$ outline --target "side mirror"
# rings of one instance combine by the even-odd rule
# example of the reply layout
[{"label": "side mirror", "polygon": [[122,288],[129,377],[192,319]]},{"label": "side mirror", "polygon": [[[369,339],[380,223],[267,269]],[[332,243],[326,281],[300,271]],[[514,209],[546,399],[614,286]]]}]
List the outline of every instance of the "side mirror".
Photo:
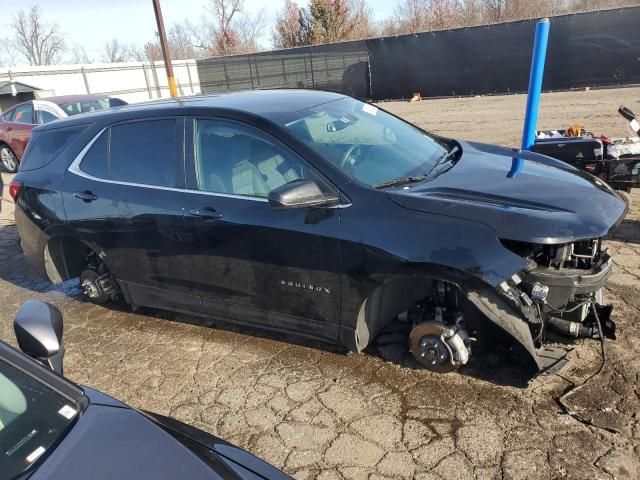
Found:
[{"label": "side mirror", "polygon": [[14,331],[20,349],[27,355],[33,358],[62,375],[63,369],[64,348],[62,343],[63,325],[62,314],[56,307],[41,301],[30,300],[24,303],[18,311],[14,321]]},{"label": "side mirror", "polygon": [[316,182],[311,180],[295,180],[279,187],[273,190],[269,193],[268,200],[271,207],[276,209],[291,208],[305,208],[312,207],[329,206],[337,204],[340,200],[336,197],[329,197],[324,194]]}]

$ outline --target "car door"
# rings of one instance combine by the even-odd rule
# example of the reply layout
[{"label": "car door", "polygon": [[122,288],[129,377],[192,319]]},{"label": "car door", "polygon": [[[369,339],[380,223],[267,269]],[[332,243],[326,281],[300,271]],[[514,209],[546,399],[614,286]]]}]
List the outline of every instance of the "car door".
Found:
[{"label": "car door", "polygon": [[185,222],[195,241],[193,254],[194,276],[201,291],[203,310],[206,314],[277,330],[292,331],[334,342],[338,334],[340,305],[339,243],[340,208],[312,208],[272,209],[267,200],[268,191],[301,177],[314,179],[325,189],[337,193],[331,185],[294,153],[268,134],[247,124],[228,120],[198,118],[190,121],[187,138],[193,138],[187,161],[190,193],[187,204]]},{"label": "car door", "polygon": [[119,281],[133,304],[163,307],[180,310],[193,310],[200,302],[198,295],[192,295],[196,289],[190,284],[191,260],[187,250],[191,240],[185,236],[183,213],[185,198],[183,131],[183,118],[154,118],[118,123],[105,128],[89,143],[72,164],[63,181],[63,196],[68,225],[77,237],[92,247]]},{"label": "car door", "polygon": [[35,127],[35,122],[33,104],[30,102],[16,106],[10,121],[6,125],[5,129],[7,138],[7,143],[18,158],[21,159],[23,154],[26,149],[31,134],[31,130]]}]

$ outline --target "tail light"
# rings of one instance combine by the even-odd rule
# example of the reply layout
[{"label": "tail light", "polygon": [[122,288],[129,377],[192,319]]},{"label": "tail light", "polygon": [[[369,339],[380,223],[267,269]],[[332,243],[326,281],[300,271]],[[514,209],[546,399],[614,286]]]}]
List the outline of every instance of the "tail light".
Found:
[{"label": "tail light", "polygon": [[13,180],[12,180],[9,186],[9,194],[14,201],[14,202],[18,200],[17,199],[19,195],[23,185],[23,183],[19,181]]}]

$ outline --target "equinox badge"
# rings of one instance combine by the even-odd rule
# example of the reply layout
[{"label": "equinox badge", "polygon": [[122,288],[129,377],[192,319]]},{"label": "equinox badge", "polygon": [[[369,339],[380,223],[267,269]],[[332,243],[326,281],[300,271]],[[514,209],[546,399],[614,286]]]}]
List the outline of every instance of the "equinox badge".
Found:
[{"label": "equinox badge", "polygon": [[331,293],[330,289],[323,287],[315,285],[302,283],[303,282],[296,282],[290,281],[280,280],[280,285],[285,286],[301,289],[312,291],[318,293],[322,293],[329,294]]}]

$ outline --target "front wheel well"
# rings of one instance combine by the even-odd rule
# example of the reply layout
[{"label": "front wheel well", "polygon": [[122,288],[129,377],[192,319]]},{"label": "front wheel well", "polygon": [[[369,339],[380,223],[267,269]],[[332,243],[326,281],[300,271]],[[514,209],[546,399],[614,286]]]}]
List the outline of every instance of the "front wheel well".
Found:
[{"label": "front wheel well", "polygon": [[72,237],[66,236],[58,236],[50,239],[45,247],[44,256],[46,272],[50,280],[54,283],[60,283],[79,276],[86,267],[87,263],[87,258],[94,252],[91,248],[83,242]]}]

